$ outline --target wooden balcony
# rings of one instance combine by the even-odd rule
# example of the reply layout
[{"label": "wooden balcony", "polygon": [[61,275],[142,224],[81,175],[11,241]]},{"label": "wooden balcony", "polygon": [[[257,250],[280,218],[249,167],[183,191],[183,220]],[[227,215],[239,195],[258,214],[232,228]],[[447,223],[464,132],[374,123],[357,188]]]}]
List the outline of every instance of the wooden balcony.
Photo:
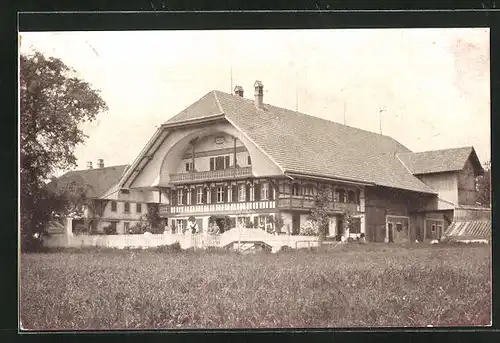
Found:
[{"label": "wooden balcony", "polygon": [[252,176],[252,171],[251,167],[244,167],[240,168],[232,168],[220,170],[193,172],[174,174],[170,174],[170,182],[174,184],[181,183],[191,182],[206,181],[211,181],[228,179],[237,178],[244,178]]},{"label": "wooden balcony", "polygon": [[[311,209],[314,205],[314,200],[306,198],[296,197],[288,198],[281,198],[277,200],[277,207],[281,209]],[[352,203],[331,202],[328,207],[330,211],[337,212],[342,212],[346,210],[353,212],[359,211],[360,208],[358,204]]]},{"label": "wooden balcony", "polygon": [[256,210],[274,209],[276,205],[275,201],[266,201],[241,202],[229,203],[201,204],[172,206],[165,204],[159,204],[159,216],[165,216],[173,214],[192,213],[204,213],[211,214],[235,212],[240,213],[252,213]]}]

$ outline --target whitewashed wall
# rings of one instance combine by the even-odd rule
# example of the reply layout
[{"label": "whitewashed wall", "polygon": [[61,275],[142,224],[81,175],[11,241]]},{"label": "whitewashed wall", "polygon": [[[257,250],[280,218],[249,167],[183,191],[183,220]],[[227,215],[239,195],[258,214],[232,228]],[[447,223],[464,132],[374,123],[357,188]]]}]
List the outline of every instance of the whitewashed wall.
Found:
[{"label": "whitewashed wall", "polygon": [[56,235],[46,238],[44,243],[46,247],[73,248],[96,247],[104,247],[121,249],[128,248],[149,248],[174,244],[176,241],[180,244],[182,249],[194,248],[219,247],[224,247],[231,243],[240,240],[251,240],[256,241],[260,240],[272,246],[274,251],[278,251],[281,247],[286,245],[293,249],[298,248],[314,247],[318,246],[317,237],[307,236],[291,236],[285,235],[275,236],[258,229],[245,229],[241,235],[233,229],[219,236],[212,236],[203,234],[195,235],[170,234],[142,235],[80,235],[76,236]]}]

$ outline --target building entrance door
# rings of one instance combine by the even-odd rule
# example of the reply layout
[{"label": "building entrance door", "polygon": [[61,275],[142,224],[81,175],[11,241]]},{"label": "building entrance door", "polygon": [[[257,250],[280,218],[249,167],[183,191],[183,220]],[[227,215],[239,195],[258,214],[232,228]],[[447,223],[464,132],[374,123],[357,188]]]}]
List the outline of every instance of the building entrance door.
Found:
[{"label": "building entrance door", "polygon": [[393,225],[390,221],[387,225],[388,225],[388,242],[392,243],[394,241],[393,232]]},{"label": "building entrance door", "polygon": [[300,232],[300,214],[298,213],[293,213],[292,216],[292,235],[298,235]]}]

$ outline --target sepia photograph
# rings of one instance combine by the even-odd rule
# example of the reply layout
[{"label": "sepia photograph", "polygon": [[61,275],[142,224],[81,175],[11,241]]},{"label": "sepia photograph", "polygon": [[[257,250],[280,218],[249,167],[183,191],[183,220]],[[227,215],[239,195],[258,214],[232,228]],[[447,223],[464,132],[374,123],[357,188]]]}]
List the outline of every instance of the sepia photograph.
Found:
[{"label": "sepia photograph", "polygon": [[19,330],[46,331],[183,329],[412,328],[492,326],[491,216],[490,33],[488,28],[402,29],[203,30],[19,32]]}]

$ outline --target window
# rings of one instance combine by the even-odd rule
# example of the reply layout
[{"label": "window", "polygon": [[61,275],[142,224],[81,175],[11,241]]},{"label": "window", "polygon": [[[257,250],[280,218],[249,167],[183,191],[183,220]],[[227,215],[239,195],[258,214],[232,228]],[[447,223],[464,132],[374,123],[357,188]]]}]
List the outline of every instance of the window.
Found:
[{"label": "window", "polygon": [[267,183],[263,183],[261,187],[261,200],[267,200],[269,196],[269,184]]},{"label": "window", "polygon": [[183,189],[179,189],[177,192],[177,204],[179,205],[183,205]]},{"label": "window", "polygon": [[239,196],[238,200],[241,202],[247,201],[246,200],[246,188],[245,184],[241,184],[240,186],[239,184]]},{"label": "window", "polygon": [[280,193],[283,194],[290,194],[290,184],[288,183],[281,183],[280,186]]},{"label": "window", "polygon": [[137,203],[136,206],[136,211],[137,213],[141,213],[142,211],[142,205],[139,203]]},{"label": "window", "polygon": [[177,219],[176,232],[181,233],[184,231],[184,220],[180,219]]},{"label": "window", "polygon": [[188,190],[187,193],[187,205],[191,205],[192,203],[192,194],[191,190]]},{"label": "window", "polygon": [[431,232],[435,232],[436,230],[436,226],[437,225],[433,224],[431,226]]},{"label": "window", "polygon": [[219,156],[210,158],[210,170],[220,170],[227,169],[231,167],[230,162],[230,156],[228,155],[226,156]]},{"label": "window", "polygon": [[188,172],[193,170],[194,168],[193,169],[193,164],[192,162],[188,162],[186,163],[185,164],[185,171]]},{"label": "window", "polygon": [[251,165],[251,156],[248,156],[247,159],[247,164],[250,165]]},{"label": "window", "polygon": [[401,232],[403,229],[403,224],[401,223],[396,223],[396,230],[397,232]]},{"label": "window", "polygon": [[337,189],[338,195],[338,201],[343,203],[346,202],[345,194],[346,194],[345,190],[343,189]]},{"label": "window", "polygon": [[130,204],[129,202],[125,202],[124,205],[124,211],[125,213],[129,213],[130,211]]},{"label": "window", "polygon": [[203,188],[198,188],[197,191],[197,198],[196,200],[197,204],[202,204],[203,202]]},{"label": "window", "polygon": [[304,195],[307,197],[312,197],[313,195],[313,188],[310,186],[305,186],[304,189]]},{"label": "window", "polygon": [[292,196],[299,196],[299,186],[297,184],[293,184],[292,187]]},{"label": "window", "polygon": [[333,200],[333,192],[331,188],[328,188],[327,192],[328,200],[331,201]]},{"label": "window", "polygon": [[250,193],[249,191],[250,199],[248,200],[253,201],[254,201],[255,197],[254,190],[255,192],[255,189],[254,184],[251,184],[250,187]]},{"label": "window", "polygon": [[339,202],[340,200],[339,196],[339,192],[336,188],[333,194],[334,198],[334,202]]},{"label": "window", "polygon": [[124,222],[124,233],[129,233],[129,231],[130,223],[128,222]]},{"label": "window", "polygon": [[347,198],[349,203],[356,203],[356,194],[353,190],[349,190],[347,193]]},{"label": "window", "polygon": [[[351,218],[353,219],[352,226],[349,232],[354,234],[358,234],[361,233],[361,219],[359,218]],[[397,226],[399,224],[396,224],[396,228]],[[401,225],[400,223],[399,225]]]},{"label": "window", "polygon": [[117,202],[113,201],[111,203],[111,210],[112,212],[116,212],[117,210]]},{"label": "window", "polygon": [[215,158],[215,170],[221,170],[225,169],[224,166],[224,156],[219,156]]},{"label": "window", "polygon": [[218,187],[217,190],[217,202],[220,203],[224,202],[224,187]]},{"label": "window", "polygon": [[206,194],[207,204],[210,204],[212,200],[211,197],[211,193],[210,188],[207,188],[206,190]]}]

